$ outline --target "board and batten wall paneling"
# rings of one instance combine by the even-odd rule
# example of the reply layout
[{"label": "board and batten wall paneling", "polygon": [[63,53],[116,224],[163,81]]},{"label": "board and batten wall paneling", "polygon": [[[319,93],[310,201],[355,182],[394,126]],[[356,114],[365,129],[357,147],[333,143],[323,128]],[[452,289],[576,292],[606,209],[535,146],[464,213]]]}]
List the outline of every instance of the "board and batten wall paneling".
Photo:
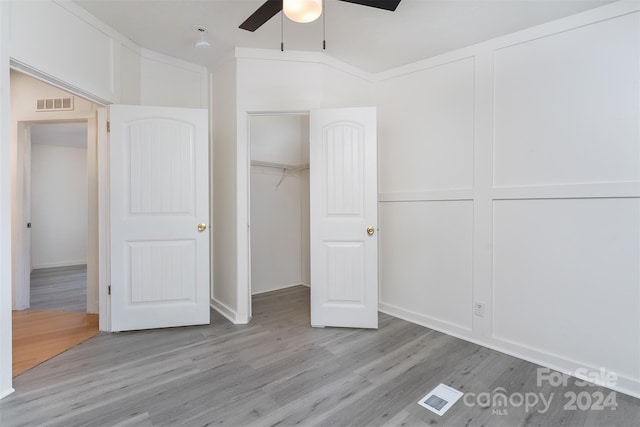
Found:
[{"label": "board and batten wall paneling", "polygon": [[379,157],[380,179],[380,304],[384,311],[434,327],[438,325],[464,333],[471,331],[473,219],[472,190],[473,186],[474,84],[474,58],[465,58],[379,83]]},{"label": "board and batten wall paneling", "polygon": [[141,100],[141,60],[139,52],[127,46],[123,45],[121,50],[120,89],[120,99],[119,103],[130,105],[139,105]]},{"label": "board and batten wall paneling", "polygon": [[638,14],[631,14],[497,50],[494,56],[495,101],[494,182],[498,187],[627,182],[640,180],[638,162],[640,152],[638,120],[640,116],[638,66],[640,55],[638,48]]},{"label": "board and batten wall paneling", "polygon": [[88,13],[82,13],[83,18],[69,9],[76,11],[80,8],[48,1],[10,1],[10,58],[49,76],[53,76],[57,79],[105,101],[118,101],[115,72],[119,65],[118,53],[120,48],[120,42],[111,35],[84,19]]},{"label": "board and batten wall paneling", "polygon": [[640,378],[640,326],[638,317],[640,312],[640,278],[638,240],[640,233],[640,199],[636,198],[588,199],[499,200],[494,203],[494,297],[493,312],[494,334],[496,338],[565,357],[588,366],[605,367],[618,375],[633,378]]},{"label": "board and batten wall paneling", "polygon": [[472,327],[471,305],[472,269],[472,242],[473,206],[471,201],[423,201],[419,202],[398,202],[382,203],[380,207],[380,220],[382,225],[380,251],[380,302],[388,309],[401,308],[431,323],[444,324],[459,330],[470,331]]},{"label": "board and batten wall paneling", "polygon": [[193,108],[208,108],[208,88],[207,71],[205,67],[192,64],[152,51],[141,49],[141,63],[140,67],[141,73],[140,81],[141,85],[141,105]]},{"label": "board and batten wall paneling", "polygon": [[498,340],[557,357],[594,369],[604,368],[618,375],[620,387],[640,389],[640,172],[640,14],[635,12],[592,23],[502,48],[494,52],[493,269],[493,336]]},{"label": "board and batten wall paneling", "polygon": [[87,148],[40,144],[32,144],[32,179],[31,183],[32,239],[31,245],[32,265],[33,269],[83,264],[87,263],[88,208]]},{"label": "board and batten wall paneling", "polygon": [[[602,368],[618,375],[615,389],[640,398],[640,128],[640,15],[637,4],[621,2],[499,38],[381,74],[378,85],[380,129],[380,310],[565,372],[586,368],[593,373]],[[473,316],[473,303],[484,303],[484,316]],[[436,206],[449,213],[436,216],[430,211]],[[468,217],[452,214],[463,205]],[[463,250],[470,241],[472,261],[469,268],[469,250]],[[473,272],[470,278],[459,273],[469,269]],[[457,266],[452,274],[446,266]]]},{"label": "board and batten wall paneling", "polygon": [[[238,111],[263,111],[267,112],[286,111],[303,111],[319,107],[321,98],[321,73],[320,64],[312,62],[263,59],[257,59],[241,56],[238,60],[237,83]],[[246,126],[245,122],[238,125]]]},{"label": "board and batten wall paneling", "polygon": [[394,79],[381,82],[379,88],[379,126],[380,188],[380,193],[415,192],[430,190],[471,189],[473,185],[473,137],[474,63],[473,58],[466,58]]}]

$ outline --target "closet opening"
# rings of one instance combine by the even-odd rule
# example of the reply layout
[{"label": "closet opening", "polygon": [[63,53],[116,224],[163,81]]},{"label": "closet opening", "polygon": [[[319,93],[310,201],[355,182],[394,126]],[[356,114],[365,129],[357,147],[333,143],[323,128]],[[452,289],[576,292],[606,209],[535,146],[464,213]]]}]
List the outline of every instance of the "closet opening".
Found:
[{"label": "closet opening", "polygon": [[310,224],[309,157],[309,112],[291,113],[262,113],[249,115],[249,132],[250,164],[249,196],[250,216],[249,222],[250,266],[250,296],[295,286],[310,286]]}]

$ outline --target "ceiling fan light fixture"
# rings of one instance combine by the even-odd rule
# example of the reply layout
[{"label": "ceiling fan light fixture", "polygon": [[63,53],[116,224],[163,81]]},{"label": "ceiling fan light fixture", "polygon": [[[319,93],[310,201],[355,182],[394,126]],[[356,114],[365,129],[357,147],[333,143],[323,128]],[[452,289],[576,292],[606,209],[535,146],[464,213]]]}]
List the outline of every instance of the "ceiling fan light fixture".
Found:
[{"label": "ceiling fan light fixture", "polygon": [[199,39],[194,42],[194,46],[197,48],[207,48],[211,46],[210,42],[206,39],[206,33],[208,32],[207,28],[201,25],[195,25],[192,27],[195,32],[199,34]]},{"label": "ceiling fan light fixture", "polygon": [[210,42],[205,39],[201,39],[194,42],[194,46],[197,48],[207,48],[211,46]]},{"label": "ceiling fan light fixture", "polygon": [[283,10],[288,19],[298,23],[309,23],[314,21],[319,18],[322,13],[323,6],[322,4],[322,0],[283,0]]}]

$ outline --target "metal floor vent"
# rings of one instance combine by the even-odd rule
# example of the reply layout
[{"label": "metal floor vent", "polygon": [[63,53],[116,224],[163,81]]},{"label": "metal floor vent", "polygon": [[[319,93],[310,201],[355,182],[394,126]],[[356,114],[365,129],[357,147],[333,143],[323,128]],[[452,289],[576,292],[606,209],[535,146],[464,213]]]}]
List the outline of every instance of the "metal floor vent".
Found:
[{"label": "metal floor vent", "polygon": [[36,100],[36,111],[62,111],[73,110],[74,106],[73,97],[66,97],[62,98],[45,98]]},{"label": "metal floor vent", "polygon": [[463,393],[444,384],[440,384],[421,399],[418,404],[440,416],[441,416],[451,408],[456,401],[462,397]]}]

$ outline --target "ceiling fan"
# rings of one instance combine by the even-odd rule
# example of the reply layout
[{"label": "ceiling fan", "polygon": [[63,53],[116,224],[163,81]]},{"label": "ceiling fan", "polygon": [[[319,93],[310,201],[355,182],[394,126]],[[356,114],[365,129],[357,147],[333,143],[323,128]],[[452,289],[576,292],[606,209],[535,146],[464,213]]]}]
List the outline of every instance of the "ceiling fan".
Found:
[{"label": "ceiling fan", "polygon": [[[270,19],[283,9],[283,0],[268,0],[261,6],[238,27],[242,29],[253,32],[259,28]],[[361,5],[391,11],[395,11],[401,0],[338,0]]]}]

